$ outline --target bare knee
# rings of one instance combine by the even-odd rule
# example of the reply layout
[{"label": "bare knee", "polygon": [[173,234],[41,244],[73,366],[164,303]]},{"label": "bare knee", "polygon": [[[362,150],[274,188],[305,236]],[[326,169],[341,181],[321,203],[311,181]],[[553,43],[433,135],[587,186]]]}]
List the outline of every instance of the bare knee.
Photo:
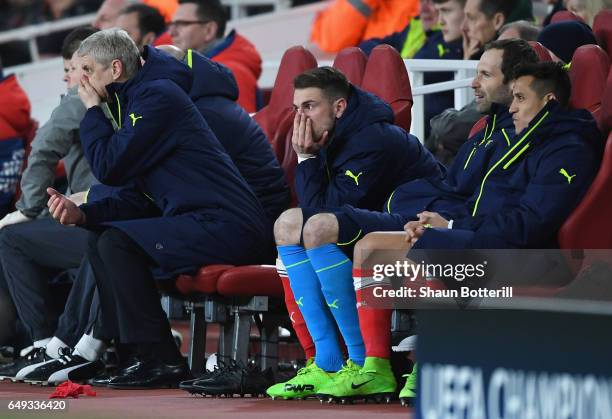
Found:
[{"label": "bare knee", "polygon": [[374,263],[392,263],[398,260],[402,260],[410,247],[409,243],[405,239],[406,236],[404,232],[373,232],[367,234],[360,240],[356,244],[354,249],[353,260],[354,267],[360,267]]},{"label": "bare knee", "polygon": [[304,246],[309,249],[331,243],[335,243],[338,241],[339,231],[339,226],[337,218],[333,214],[325,213],[323,214],[317,214],[307,220],[305,225],[303,234],[304,238]]},{"label": "bare knee", "polygon": [[276,244],[281,246],[284,245],[292,245],[299,244],[303,222],[303,217],[301,209],[297,208],[292,208],[283,212],[276,221],[274,225],[274,233]]}]

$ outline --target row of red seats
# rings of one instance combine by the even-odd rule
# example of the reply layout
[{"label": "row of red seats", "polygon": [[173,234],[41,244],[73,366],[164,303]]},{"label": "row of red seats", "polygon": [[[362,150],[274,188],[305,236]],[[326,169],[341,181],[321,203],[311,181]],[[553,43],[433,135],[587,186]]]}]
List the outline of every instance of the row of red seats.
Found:
[{"label": "row of red seats", "polygon": [[[593,31],[598,43],[609,56],[612,56],[612,10],[608,9],[602,9],[596,16],[593,23]],[[583,19],[569,11],[559,11],[551,18],[551,23],[555,23],[559,22],[572,20],[579,21],[584,23]]]},{"label": "row of red seats", "polygon": [[[176,281],[176,289],[188,299],[200,299],[204,293],[207,297],[207,301],[212,304],[224,304],[235,316],[232,334],[235,338],[233,346],[238,345],[240,335],[249,333],[249,327],[242,326],[242,331],[237,330],[243,324],[238,320],[241,315],[251,317],[252,310],[246,308],[244,297],[263,298],[282,298],[284,294],[280,280],[274,266],[258,265],[237,267],[225,265],[203,266],[194,276],[182,275]],[[403,61],[395,49],[385,44],[374,49],[369,58],[358,48],[349,48],[338,54],[333,66],[341,70],[353,84],[377,95],[389,103],[393,110],[396,124],[408,130],[411,122],[411,110],[413,102],[409,78]],[[297,161],[291,142],[294,112],[293,107],[293,79],[302,72],[317,67],[317,62],[313,55],[300,45],[287,50],[283,56],[268,105],[256,114],[255,118],[267,135],[278,159],[284,170],[287,182],[291,186],[294,206],[296,201],[293,189],[293,180]],[[194,370],[198,369],[204,349],[192,346],[190,353],[192,360],[191,365]],[[199,333],[205,326],[201,317],[205,314],[192,311],[192,330]],[[236,356],[240,348],[232,347],[232,355]],[[247,355],[243,352],[242,359]]]}]

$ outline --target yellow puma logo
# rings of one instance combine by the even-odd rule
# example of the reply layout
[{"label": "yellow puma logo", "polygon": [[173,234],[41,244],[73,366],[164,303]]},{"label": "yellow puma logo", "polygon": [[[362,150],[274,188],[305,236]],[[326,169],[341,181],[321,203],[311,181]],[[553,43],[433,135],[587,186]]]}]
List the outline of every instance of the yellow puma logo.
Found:
[{"label": "yellow puma logo", "polygon": [[132,124],[134,128],[135,125],[137,120],[144,118],[141,116],[136,116],[135,113],[132,113],[129,115],[132,120]]},{"label": "yellow puma logo", "polygon": [[345,175],[353,179],[358,187],[359,183],[359,177],[364,173],[362,172],[361,171],[358,175],[354,175],[351,170],[346,170]]},{"label": "yellow puma logo", "polygon": [[328,302],[328,307],[331,308],[339,309],[339,306],[338,308],[337,304],[339,300],[337,299],[335,299],[330,305]]},{"label": "yellow puma logo", "polygon": [[559,171],[559,173],[565,177],[567,180],[569,185],[570,184],[571,184],[572,179],[577,175],[575,174],[570,176],[566,169],[562,168]]},{"label": "yellow puma logo", "polygon": [[303,306],[303,299],[304,297],[303,296],[301,297],[297,300],[296,299],[296,304],[299,306]]}]

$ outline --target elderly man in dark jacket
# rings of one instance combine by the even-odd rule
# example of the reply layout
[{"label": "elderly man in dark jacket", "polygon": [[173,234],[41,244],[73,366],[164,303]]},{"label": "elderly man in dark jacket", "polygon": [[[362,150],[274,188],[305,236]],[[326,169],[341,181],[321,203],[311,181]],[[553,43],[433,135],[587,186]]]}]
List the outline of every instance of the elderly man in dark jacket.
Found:
[{"label": "elderly man in dark jacket", "polygon": [[[197,52],[190,51],[186,54],[172,45],[158,47],[194,69],[194,78],[190,92],[192,100],[261,203],[266,214],[270,229],[275,219],[288,206],[289,192],[282,171],[263,132],[254,121],[236,102],[238,90],[234,77],[227,68],[206,58]],[[95,281],[86,259],[82,264],[52,342],[59,340],[75,348],[74,353],[69,355],[70,359],[55,360],[50,359],[31,368],[21,368],[18,377],[31,382],[53,383],[90,378],[97,374],[100,367],[99,359],[105,347],[104,341],[107,337],[103,327],[93,325],[97,319],[97,297],[94,297]],[[87,198],[90,203],[112,196],[128,199],[139,198],[131,186],[114,187],[98,184],[89,189]],[[124,358],[127,354],[120,345],[118,350]],[[269,240],[269,247],[271,252],[273,243]],[[94,303],[89,314],[92,297]],[[274,256],[270,251],[268,257]],[[55,227],[69,228],[59,225]],[[50,336],[48,331],[45,337]]]},{"label": "elderly man in dark jacket", "polygon": [[[112,380],[108,386],[122,388],[166,386],[176,384],[188,375],[186,366],[172,339],[167,319],[160,305],[153,280],[152,269],[158,277],[193,271],[203,264],[220,263],[240,264],[257,263],[265,257],[267,240],[270,236],[265,214],[259,202],[188,96],[191,85],[191,74],[185,66],[155,49],[146,48],[144,52],[145,65],[141,69],[137,47],[124,31],[106,30],[87,39],[79,50],[85,74],[79,93],[88,110],[81,126],[83,148],[93,172],[100,181],[110,186],[132,186],[130,196],[118,194],[78,207],[51,189],[50,211],[61,223],[82,225],[99,232],[91,241],[88,257],[94,271],[100,295],[103,322],[121,343],[134,346],[138,355],[134,367]],[[115,132],[100,110],[101,97],[108,100],[119,130]]]}]

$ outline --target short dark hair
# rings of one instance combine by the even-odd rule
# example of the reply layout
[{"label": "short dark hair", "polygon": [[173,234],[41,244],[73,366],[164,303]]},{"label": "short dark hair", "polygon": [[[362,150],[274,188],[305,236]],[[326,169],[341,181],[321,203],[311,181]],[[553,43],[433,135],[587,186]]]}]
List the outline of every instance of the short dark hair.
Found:
[{"label": "short dark hair", "polygon": [[515,73],[520,65],[539,62],[539,57],[527,41],[520,39],[505,39],[503,40],[495,40],[485,45],[485,51],[493,49],[498,49],[503,51],[501,70],[504,76],[503,82],[507,83],[511,80],[515,79]]},{"label": "short dark hair", "polygon": [[217,32],[216,34],[217,38],[222,38],[225,33],[227,18],[226,10],[219,0],[179,0],[178,4],[187,4],[192,3],[197,5],[197,14],[199,19],[203,21],[214,21],[217,25]]},{"label": "short dark hair", "polygon": [[83,40],[84,40],[94,33],[98,32],[100,30],[91,26],[83,26],[85,27],[80,27],[73,30],[64,38],[61,50],[61,54],[64,59],[69,60],[71,59],[73,55],[78,49]]},{"label": "short dark hair", "polygon": [[463,6],[465,5],[466,1],[467,0],[431,0],[436,4],[440,4],[445,3],[449,1],[456,1],[462,5]]},{"label": "short dark hair", "polygon": [[519,4],[519,0],[480,0],[480,11],[485,14],[488,18],[492,18],[495,14],[501,12],[507,20],[513,11]]},{"label": "short dark hair", "polygon": [[294,79],[294,89],[302,89],[314,87],[323,90],[323,94],[331,101],[341,98],[348,99],[350,92],[350,84],[345,75],[337,69],[332,67],[325,66],[305,71]]},{"label": "short dark hair", "polygon": [[131,4],[124,8],[120,13],[122,15],[137,13],[138,17],[138,24],[141,35],[143,35],[152,32],[158,35],[164,32],[166,28],[164,19],[160,12],[157,9],[144,4]]},{"label": "short dark hair", "polygon": [[540,32],[541,28],[534,24],[525,20],[519,20],[517,21],[511,22],[504,25],[499,31],[500,35],[507,30],[511,28],[516,28],[519,34],[520,39],[527,41],[536,41],[537,38]]},{"label": "short dark hair", "polygon": [[531,63],[522,65],[516,70],[515,79],[531,75],[534,79],[530,86],[541,98],[548,93],[554,93],[558,102],[564,107],[568,106],[571,93],[571,82],[569,76],[562,63],[546,62],[541,62],[537,63]]}]

